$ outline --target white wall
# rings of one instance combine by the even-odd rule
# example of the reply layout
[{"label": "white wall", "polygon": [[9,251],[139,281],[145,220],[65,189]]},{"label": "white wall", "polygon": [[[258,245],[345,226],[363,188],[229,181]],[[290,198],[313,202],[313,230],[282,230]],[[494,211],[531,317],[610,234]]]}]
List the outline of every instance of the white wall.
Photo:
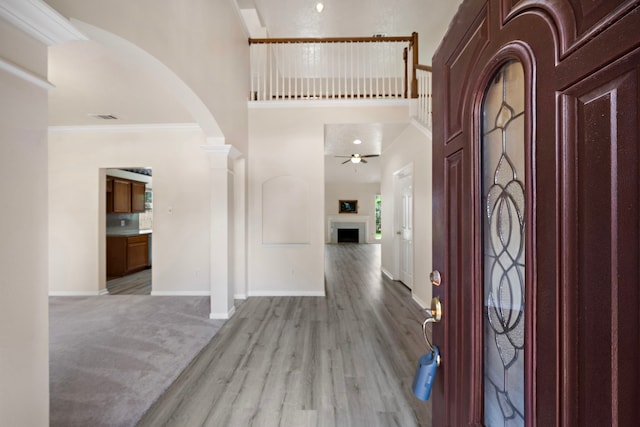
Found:
[{"label": "white wall", "polygon": [[[332,102],[331,107],[319,106],[312,101],[272,103],[268,106],[258,105],[249,107],[249,138],[250,142],[248,162],[248,207],[249,211],[248,224],[248,285],[249,295],[279,294],[324,295],[324,253],[325,231],[324,164],[324,125],[328,123],[367,123],[386,122],[395,123],[408,120],[408,103],[383,102],[372,104],[361,101],[354,103]],[[300,219],[308,222],[310,240],[308,244],[286,245],[266,245],[262,243],[262,184],[275,176],[289,176],[304,181],[308,188],[310,212],[308,218]]]},{"label": "white wall", "polygon": [[[0,217],[0,327],[0,426],[45,426],[49,424],[48,313],[47,284],[47,150],[46,140],[47,112],[47,90],[0,68],[0,198],[3,208]],[[0,20],[0,61],[20,68],[46,80],[46,47]]]},{"label": "white wall", "polygon": [[358,200],[358,215],[348,214],[341,215],[350,219],[362,216],[368,216],[367,227],[368,232],[366,238],[366,243],[375,243],[375,196],[380,193],[380,183],[325,183],[325,242],[330,242],[329,227],[329,216],[339,216],[339,200]]},{"label": "white wall", "polygon": [[52,293],[96,294],[105,287],[105,210],[104,167],[151,166],[153,171],[154,199],[152,288],[154,293],[185,293],[208,294],[210,290],[210,234],[209,178],[210,164],[207,153],[200,148],[205,141],[201,131],[148,131],[141,132],[52,132],[49,136],[49,205],[50,265],[49,288]]},{"label": "white wall", "polygon": [[247,112],[246,103],[249,92],[249,51],[247,39],[239,12],[232,0],[189,0],[187,8],[183,0],[168,0],[159,2],[154,0],[114,0],[106,2],[101,0],[47,0],[48,4],[68,18],[74,18],[105,30],[125,39],[146,51],[172,70],[204,103],[214,116],[224,135],[227,144],[231,144],[243,153],[247,151]]},{"label": "white wall", "polygon": [[394,202],[393,191],[394,179],[393,174],[409,164],[413,164],[414,220],[413,248],[414,246],[413,296],[421,305],[425,306],[429,304],[431,299],[431,284],[428,279],[432,268],[432,140],[429,131],[412,122],[390,147],[386,149],[381,157],[382,164],[381,168],[382,176],[381,188],[382,200],[382,269],[392,274],[396,274],[394,246]]}]

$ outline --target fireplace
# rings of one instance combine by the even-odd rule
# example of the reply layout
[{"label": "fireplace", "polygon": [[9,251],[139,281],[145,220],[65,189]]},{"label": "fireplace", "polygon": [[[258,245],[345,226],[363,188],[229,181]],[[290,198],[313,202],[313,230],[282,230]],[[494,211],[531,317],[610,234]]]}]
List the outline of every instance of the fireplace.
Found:
[{"label": "fireplace", "polygon": [[[334,244],[341,243],[355,243],[364,244],[368,243],[367,233],[369,217],[361,215],[347,215],[346,214],[329,216],[328,219],[327,242]],[[341,234],[340,238],[337,234]],[[348,235],[353,232],[355,234]],[[347,234],[343,236],[346,232]]]},{"label": "fireplace", "polygon": [[337,243],[359,243],[359,235],[360,233],[358,228],[339,228],[337,231]]}]

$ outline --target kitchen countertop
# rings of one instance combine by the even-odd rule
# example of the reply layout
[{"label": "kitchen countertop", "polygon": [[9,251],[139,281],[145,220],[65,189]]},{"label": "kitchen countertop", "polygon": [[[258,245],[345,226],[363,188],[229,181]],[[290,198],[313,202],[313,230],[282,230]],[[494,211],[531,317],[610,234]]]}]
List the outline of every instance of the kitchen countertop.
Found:
[{"label": "kitchen countertop", "polygon": [[124,230],[121,232],[117,232],[111,231],[106,234],[108,236],[135,236],[140,235],[151,234],[153,230],[149,229],[147,230]]}]

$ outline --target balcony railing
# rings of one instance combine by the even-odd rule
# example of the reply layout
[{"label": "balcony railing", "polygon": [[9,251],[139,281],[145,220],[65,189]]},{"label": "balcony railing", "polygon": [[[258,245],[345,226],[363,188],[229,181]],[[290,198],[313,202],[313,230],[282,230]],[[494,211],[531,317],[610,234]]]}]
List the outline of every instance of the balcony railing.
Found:
[{"label": "balcony railing", "polygon": [[430,105],[431,97],[430,68],[418,65],[418,34],[405,37],[314,38],[272,39],[249,39],[251,60],[251,101],[343,99],[389,99],[418,98],[418,120],[430,126]]},{"label": "balcony railing", "polygon": [[416,119],[429,128],[432,126],[432,67],[418,64],[415,67],[415,73],[417,81],[417,97],[418,101]]}]

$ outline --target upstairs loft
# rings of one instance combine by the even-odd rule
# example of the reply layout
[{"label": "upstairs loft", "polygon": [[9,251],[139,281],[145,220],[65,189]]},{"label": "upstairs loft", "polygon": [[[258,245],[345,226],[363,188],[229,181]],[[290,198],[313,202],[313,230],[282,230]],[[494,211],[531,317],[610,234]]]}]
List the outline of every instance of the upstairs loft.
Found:
[{"label": "upstairs loft", "polygon": [[431,67],[419,64],[418,51],[418,34],[414,32],[411,36],[389,37],[317,38],[249,38],[251,67],[251,87],[249,97],[250,102],[261,102],[303,100],[320,100],[409,99],[413,100],[412,116],[426,127],[431,128]]}]

